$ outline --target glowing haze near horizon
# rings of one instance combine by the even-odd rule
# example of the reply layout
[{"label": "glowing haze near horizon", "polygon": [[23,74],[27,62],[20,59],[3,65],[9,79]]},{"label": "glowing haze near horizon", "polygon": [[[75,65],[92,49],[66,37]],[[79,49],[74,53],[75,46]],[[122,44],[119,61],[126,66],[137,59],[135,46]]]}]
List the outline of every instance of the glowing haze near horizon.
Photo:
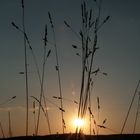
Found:
[{"label": "glowing haze near horizon", "polygon": [[[100,129],[100,134],[105,134],[120,133],[128,107],[140,76],[140,15],[139,0],[103,0],[101,16],[103,18],[109,15],[111,16],[110,20],[104,25],[99,34],[99,40],[98,44],[100,49],[96,54],[94,66],[96,70],[99,66],[102,72],[107,72],[109,76],[104,76],[99,74],[95,82],[95,84],[91,99],[92,101],[92,107],[96,120],[97,118],[97,105],[96,98],[99,97],[101,107],[99,125],[105,118],[107,119],[106,126],[114,131],[114,132],[107,129]],[[36,55],[41,68],[43,52],[43,43],[44,27],[46,23],[50,26],[48,18],[48,11],[52,12],[56,31],[56,39],[60,62],[62,85],[62,94],[65,99],[76,100],[78,101],[79,97],[81,74],[81,63],[80,58],[75,55],[75,50],[70,46],[73,44],[79,44],[78,40],[73,33],[70,32],[65,26],[63,22],[65,20],[72,25],[75,31],[79,32],[81,27],[80,0],[25,0],[25,15],[26,31]],[[13,96],[18,96],[15,100],[0,107],[0,119],[5,135],[8,135],[8,109],[11,113],[11,124],[13,135],[25,135],[25,79],[24,75],[20,75],[19,72],[24,71],[24,53],[23,38],[22,34],[12,27],[11,22],[14,21],[21,28],[22,13],[20,0],[1,0],[0,3],[0,81],[0,104]],[[59,106],[60,102],[52,98],[52,96],[59,96],[58,88],[57,75],[55,68],[55,57],[53,51],[47,62],[45,80],[45,96],[54,103]],[[29,88],[29,94],[39,98],[40,88],[38,79],[30,50],[28,50]],[[77,105],[64,99],[64,105],[65,111],[64,116],[66,123],[66,133],[74,132],[74,125],[72,123],[77,114]],[[48,109],[52,133],[62,133],[61,120],[61,115],[59,109],[55,106],[48,102]],[[138,95],[137,93],[124,133],[132,133],[137,105]],[[33,98],[29,98],[29,133],[31,136],[34,132],[34,123],[32,109]],[[39,134],[44,135],[48,134],[48,127],[43,112],[40,120]],[[139,115],[137,123],[136,133],[140,133],[140,120]],[[85,128],[85,133],[89,134],[89,125],[87,120]],[[49,39],[52,41],[52,34],[50,30],[48,32]],[[89,5],[94,4],[93,0],[87,0]],[[54,47],[49,44],[49,48]],[[1,131],[0,136],[2,136]]]}]

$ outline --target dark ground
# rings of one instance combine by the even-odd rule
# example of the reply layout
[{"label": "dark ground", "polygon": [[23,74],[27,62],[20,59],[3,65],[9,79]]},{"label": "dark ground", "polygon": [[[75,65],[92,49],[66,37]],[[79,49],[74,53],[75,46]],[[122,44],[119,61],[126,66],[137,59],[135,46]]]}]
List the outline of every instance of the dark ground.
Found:
[{"label": "dark ground", "polygon": [[[54,135],[40,136],[22,136],[16,137],[6,138],[2,139],[2,137],[0,140],[77,140],[76,137],[76,135],[74,134],[56,134],[58,135]],[[100,135],[96,136],[94,135],[95,136],[84,135],[80,135],[78,140],[140,140],[140,134],[125,134],[121,135]]]}]

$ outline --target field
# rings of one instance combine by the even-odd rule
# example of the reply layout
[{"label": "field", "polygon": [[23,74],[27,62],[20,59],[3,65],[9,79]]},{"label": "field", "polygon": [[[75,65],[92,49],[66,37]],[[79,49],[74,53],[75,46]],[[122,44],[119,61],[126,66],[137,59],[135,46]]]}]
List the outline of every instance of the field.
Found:
[{"label": "field", "polygon": [[[84,135],[80,136],[78,140],[139,140],[140,138],[140,134],[125,134],[119,135],[119,134],[117,135],[100,135],[96,136]],[[50,140],[74,140],[76,139],[76,135],[72,134],[58,134],[54,135],[40,136],[21,136],[17,137],[5,138],[5,140],[27,140],[25,139],[32,140],[47,140],[45,139]],[[2,140],[4,139],[0,139],[1,140]]]}]

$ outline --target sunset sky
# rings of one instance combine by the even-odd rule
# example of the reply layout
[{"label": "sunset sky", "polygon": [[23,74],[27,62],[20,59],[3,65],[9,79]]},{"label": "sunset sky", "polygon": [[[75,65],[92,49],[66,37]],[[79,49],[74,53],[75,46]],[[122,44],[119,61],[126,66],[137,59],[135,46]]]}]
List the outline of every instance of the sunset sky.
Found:
[{"label": "sunset sky", "polygon": [[[100,134],[105,134],[120,133],[128,108],[137,84],[140,79],[140,0],[103,0],[101,12],[101,20],[104,19],[108,16],[110,16],[109,20],[102,28],[99,33],[98,45],[100,49],[96,53],[94,64],[94,69],[100,68],[102,72],[108,73],[107,77],[101,74],[97,76],[91,99],[92,99],[92,109],[95,116],[97,119],[97,97],[100,97],[100,107],[101,105],[99,125],[105,118],[107,119],[106,126],[112,130],[104,129],[100,130]],[[76,51],[72,48],[72,44],[78,45],[79,41],[75,35],[63,24],[65,19],[73,28],[78,34],[81,28],[81,10],[80,5],[82,0],[25,0],[25,20],[26,30],[32,47],[36,55],[38,63],[41,70],[41,65],[43,53],[43,41],[45,24],[48,24],[48,40],[53,43],[52,35],[48,15],[49,10],[53,16],[58,52],[60,63],[62,86],[62,92],[64,99],[64,105],[65,111],[64,116],[66,123],[66,133],[74,132],[73,120],[77,115],[77,110],[78,106],[72,102],[74,100],[79,101],[80,84],[81,76],[81,59],[76,55]],[[0,0],[0,119],[5,135],[8,136],[8,111],[11,111],[11,123],[13,134],[14,136],[21,135],[25,135],[25,111],[26,107],[25,92],[25,76],[18,73],[24,71],[24,54],[23,35],[10,24],[14,21],[22,29],[22,9],[20,0]],[[45,80],[45,95],[52,103],[48,102],[48,109],[52,133],[62,133],[61,120],[61,115],[59,109],[55,105],[60,106],[60,102],[52,98],[52,96],[59,96],[57,74],[55,68],[55,56],[52,45],[50,43],[47,48],[52,50],[46,65]],[[31,52],[28,49],[27,56],[28,54],[29,96],[39,97],[40,89],[39,81],[37,75]],[[137,94],[132,107],[124,133],[132,133],[137,105],[138,98],[138,94]],[[31,136],[34,132],[34,122],[32,106],[34,99],[29,97],[29,133]],[[42,112],[39,130],[39,135],[44,135],[48,134],[47,122]],[[88,4],[88,7],[96,7],[93,0],[86,0]],[[140,116],[139,114],[137,125],[136,132],[140,134]],[[11,102],[6,103],[2,105],[3,102],[8,100],[15,95],[17,97]],[[85,133],[89,133],[88,120],[85,127]],[[0,130],[0,132],[0,138],[2,135]]]}]

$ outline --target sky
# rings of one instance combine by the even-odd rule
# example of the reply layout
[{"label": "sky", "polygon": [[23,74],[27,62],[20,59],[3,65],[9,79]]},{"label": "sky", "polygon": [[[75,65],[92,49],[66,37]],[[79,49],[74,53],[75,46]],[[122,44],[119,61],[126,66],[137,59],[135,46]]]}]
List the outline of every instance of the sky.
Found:
[{"label": "sky", "polygon": [[[112,130],[103,129],[99,131],[102,134],[120,133],[128,108],[137,84],[140,79],[140,32],[139,28],[140,22],[140,7],[139,9],[140,1],[138,0],[102,0],[101,19],[105,19],[108,15],[110,17],[109,21],[100,29],[98,43],[99,49],[95,56],[94,69],[100,68],[102,72],[108,73],[107,77],[99,74],[96,79],[94,89],[92,95],[92,106],[95,117],[97,117],[97,105],[96,98],[99,97],[101,106],[99,124],[106,118],[107,119],[106,126]],[[43,52],[43,40],[45,24],[48,24],[48,40],[53,43],[52,33],[49,22],[48,11],[53,15],[59,59],[61,71],[62,90],[63,98],[71,100],[79,100],[79,96],[81,75],[81,61],[72,47],[72,43],[76,45],[79,43],[77,37],[63,24],[65,19],[73,28],[75,32],[79,32],[81,27],[81,16],[80,6],[81,0],[25,0],[25,19],[26,31],[32,47],[36,55],[38,64],[41,70],[41,67]],[[10,24],[14,21],[22,29],[22,12],[20,0],[0,0],[0,79],[0,119],[5,135],[8,136],[8,111],[11,111],[11,121],[12,131],[14,136],[21,135],[25,135],[25,109],[26,105],[25,98],[25,76],[18,73],[24,71],[24,54],[23,35]],[[58,106],[60,106],[60,102],[52,98],[52,96],[59,96],[57,74],[55,68],[55,55],[53,50],[53,46],[50,42],[47,49],[52,49],[52,53],[47,61],[45,75],[45,97]],[[28,60],[29,90],[29,95],[39,98],[40,86],[32,56],[30,50],[27,50]],[[50,118],[52,133],[62,133],[61,124],[61,115],[58,107],[48,102],[48,110]],[[77,114],[77,105],[67,100],[64,100],[64,107],[66,111],[64,115],[66,122],[66,133],[74,132],[74,127],[72,123],[73,119]],[[138,97],[137,93],[124,132],[125,133],[132,133],[137,105]],[[34,132],[34,124],[32,108],[33,99],[29,97],[29,132],[32,136]],[[48,134],[48,127],[44,116],[42,112],[39,131],[40,136]],[[136,132],[140,133],[140,120],[138,116]],[[95,3],[91,0],[87,0],[88,4],[88,7],[95,7]],[[13,101],[3,104],[3,102],[8,100],[15,95],[16,97]],[[88,121],[85,127],[85,133],[89,133]],[[3,135],[0,131],[0,137]]]}]

